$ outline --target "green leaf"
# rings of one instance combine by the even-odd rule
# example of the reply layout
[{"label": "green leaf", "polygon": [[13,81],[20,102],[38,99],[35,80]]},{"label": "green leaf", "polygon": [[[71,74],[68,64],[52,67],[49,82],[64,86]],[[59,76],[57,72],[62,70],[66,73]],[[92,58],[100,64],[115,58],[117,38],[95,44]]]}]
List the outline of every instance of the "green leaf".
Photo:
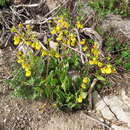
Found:
[{"label": "green leaf", "polygon": [[68,107],[72,109],[75,108],[77,104],[73,103],[72,104],[71,102],[67,104]]},{"label": "green leaf", "polygon": [[83,99],[85,99],[87,96],[87,92],[81,92],[80,94]]},{"label": "green leaf", "polygon": [[16,32],[17,30],[15,26],[14,26],[9,30],[12,32]]},{"label": "green leaf", "polygon": [[61,86],[63,88],[64,92],[66,92],[70,85],[70,82],[68,77],[65,77],[65,78]]},{"label": "green leaf", "polygon": [[130,68],[130,61],[128,64],[127,62],[124,66],[125,69],[129,70]]},{"label": "green leaf", "polygon": [[96,78],[101,81],[105,81],[106,80],[103,76],[97,75],[96,74]]}]

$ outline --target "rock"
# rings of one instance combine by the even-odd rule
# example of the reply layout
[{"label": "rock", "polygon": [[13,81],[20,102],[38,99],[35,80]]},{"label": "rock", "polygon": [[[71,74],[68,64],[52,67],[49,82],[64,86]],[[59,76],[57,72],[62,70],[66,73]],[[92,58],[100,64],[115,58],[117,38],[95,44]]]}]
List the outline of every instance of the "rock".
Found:
[{"label": "rock", "polygon": [[[87,4],[89,3],[85,1],[81,1],[79,2],[81,3],[77,2],[76,1],[77,9],[79,9],[81,10],[77,13],[79,13],[78,16],[85,17],[91,16],[91,15],[95,14],[94,10]],[[77,7],[80,5],[82,8]]]},{"label": "rock", "polygon": [[51,10],[52,10],[57,7],[57,6],[60,2],[60,0],[55,1],[57,0],[46,0],[46,3],[50,11]]},{"label": "rock", "polygon": [[[99,111],[102,115],[104,119],[111,120],[115,120],[123,122],[123,124],[126,124],[126,130],[127,130],[127,127],[128,127],[130,130],[130,106],[127,105],[123,96],[123,99],[121,94],[120,96],[106,96],[96,104],[96,109],[98,113]],[[113,124],[114,129],[117,130],[125,130],[125,126],[124,128],[119,128],[120,126]],[[130,97],[126,96],[128,97],[126,98],[130,100]]]},{"label": "rock", "polygon": [[123,102],[127,105],[128,105],[129,108],[130,106],[130,72],[125,74],[124,75],[124,79],[125,79],[123,83],[122,84],[126,86],[124,87],[122,87],[121,95]]},{"label": "rock", "polygon": [[110,126],[115,130],[130,130],[130,129],[125,127],[114,125]]},{"label": "rock", "polygon": [[102,30],[104,30],[106,32],[112,30],[110,29],[114,29],[114,32],[118,34],[119,35],[124,35],[121,37],[125,36],[124,37],[123,41],[126,37],[127,42],[128,41],[130,41],[130,20],[128,19],[122,19],[121,16],[115,15],[110,14],[112,15],[107,15],[105,19],[105,21],[104,19],[101,25]]},{"label": "rock", "polygon": [[[129,93],[130,95],[130,90],[129,91],[125,91],[125,89],[122,89],[121,94],[122,99],[125,104],[129,106],[127,107],[130,107],[130,96]],[[130,87],[128,88],[130,89]]]}]

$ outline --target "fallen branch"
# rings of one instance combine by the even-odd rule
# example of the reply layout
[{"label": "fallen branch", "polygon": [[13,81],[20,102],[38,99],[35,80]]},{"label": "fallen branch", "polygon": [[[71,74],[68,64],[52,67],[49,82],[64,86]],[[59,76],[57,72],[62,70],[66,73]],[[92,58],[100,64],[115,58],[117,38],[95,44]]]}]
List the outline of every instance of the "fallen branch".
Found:
[{"label": "fallen branch", "polygon": [[92,93],[93,90],[98,80],[99,79],[95,78],[94,79],[88,91],[88,94]]},{"label": "fallen branch", "polygon": [[105,123],[99,120],[94,118],[91,116],[86,112],[84,112],[86,115],[88,119],[89,117],[89,119],[98,123],[106,127],[110,130],[112,130],[112,128]]},{"label": "fallen branch", "polygon": [[51,17],[47,18],[43,18],[35,20],[34,19],[30,20],[26,20],[24,24],[23,22],[24,25],[31,24],[32,25],[33,24],[37,24],[41,25],[47,23],[48,21],[54,19]]},{"label": "fallen branch", "polygon": [[[74,29],[77,35],[78,40],[77,44],[78,43],[79,48],[80,52],[82,52],[82,47],[80,43],[80,38],[78,30],[75,28]],[[81,53],[81,58],[82,64],[86,63],[85,62],[82,54]]]},{"label": "fallen branch", "polygon": [[44,0],[41,0],[40,3],[34,4],[26,4],[28,5],[24,4],[21,4],[14,6],[15,8],[24,7],[31,7],[29,8],[33,7],[37,7],[43,4],[43,2],[44,4],[46,0],[42,1]]},{"label": "fallen branch", "polygon": [[99,79],[95,78],[94,79],[88,91],[88,95],[89,105],[92,110],[93,108],[93,101],[92,92],[98,80]]},{"label": "fallen branch", "polygon": [[78,53],[83,55],[83,56],[87,58],[85,54],[77,49],[73,48],[68,45],[62,43],[62,45],[69,48]]},{"label": "fallen branch", "polygon": [[49,16],[51,14],[57,9],[64,6],[69,0],[65,0],[62,2],[62,6],[60,3],[56,8],[53,9],[44,16],[43,18],[45,18]]}]

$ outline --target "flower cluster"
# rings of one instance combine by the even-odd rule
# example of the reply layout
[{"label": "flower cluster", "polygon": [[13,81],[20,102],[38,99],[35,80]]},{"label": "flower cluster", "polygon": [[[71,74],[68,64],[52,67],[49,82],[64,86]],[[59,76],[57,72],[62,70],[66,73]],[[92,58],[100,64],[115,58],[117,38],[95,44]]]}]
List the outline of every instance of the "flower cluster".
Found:
[{"label": "flower cluster", "polygon": [[[76,45],[77,41],[77,37],[75,33],[76,32],[69,31],[70,25],[61,15],[60,18],[54,18],[54,22],[55,24],[53,28],[51,30],[51,34],[56,36],[56,39],[55,39],[57,43],[61,43],[60,42],[64,44],[66,44],[73,47]],[[76,28],[79,29],[83,28],[83,25],[79,22],[76,23]],[[81,42],[82,46],[83,45],[85,44],[85,40],[84,38]]]},{"label": "flower cluster", "polygon": [[26,77],[30,77],[31,75],[31,69],[30,64],[26,56],[20,51],[18,51],[17,54],[17,62],[22,65],[22,67],[25,71],[25,75]]},{"label": "flower cluster", "polygon": [[81,88],[85,89],[86,88],[88,83],[89,83],[90,79],[88,77],[84,77],[81,85]]},{"label": "flower cluster", "polygon": [[[89,90],[91,87],[91,83],[93,84],[92,80],[96,77],[97,80],[103,81],[105,76],[116,72],[116,69],[110,64],[109,64],[108,60],[101,56],[101,52],[99,48],[99,43],[89,38],[87,39],[85,34],[83,34],[82,29],[85,27],[78,21],[76,22],[74,26],[73,26],[64,18],[62,16],[58,17],[54,17],[48,24],[50,28],[48,29],[47,34],[44,40],[42,40],[46,42],[41,43],[37,38],[32,31],[32,26],[28,25],[25,26],[20,23],[17,28],[13,26],[11,30],[14,34],[14,38],[13,38],[15,46],[23,45],[23,52],[19,51],[17,53],[17,61],[23,69],[26,77],[31,77],[32,81],[28,78],[24,78],[30,81],[32,86],[34,86],[33,90],[34,94],[38,94],[38,98],[42,96],[42,94],[52,99],[51,95],[55,95],[54,96],[58,105],[64,105],[71,108],[78,108],[86,103],[86,101],[89,96]],[[68,71],[74,72],[74,80],[72,80],[71,76]],[[57,77],[61,77],[58,80]],[[76,73],[79,69],[78,74]]]},{"label": "flower cluster", "polygon": [[82,81],[81,86],[82,90],[81,88],[81,94],[78,96],[77,101],[78,103],[82,103],[84,98],[87,98],[83,96],[82,93],[84,89],[86,89],[87,86],[90,81],[91,80],[87,77],[84,77]]},{"label": "flower cluster", "polygon": [[81,29],[85,27],[79,22],[81,21],[77,21],[76,23],[76,27],[79,29]]},{"label": "flower cluster", "polygon": [[79,103],[82,103],[83,102],[83,98],[80,94],[77,99],[78,104]]},{"label": "flower cluster", "polygon": [[101,68],[101,72],[104,74],[109,74],[117,72],[115,71],[117,70],[110,65],[111,64],[106,64],[105,66]]},{"label": "flower cluster", "polygon": [[89,61],[89,64],[92,65],[97,65],[99,68],[102,74],[109,74],[117,72],[115,71],[117,70],[113,67],[111,66],[113,65],[102,63],[104,62],[100,61],[99,56],[100,56],[100,52],[98,48],[98,44],[99,43],[95,42],[91,50],[92,57]]},{"label": "flower cluster", "polygon": [[14,38],[14,45],[16,45],[16,46],[20,44],[21,43],[26,44],[24,45],[29,46],[36,50],[40,50],[41,48],[41,46],[38,40],[37,40],[35,35],[31,33],[32,29],[32,26],[28,25],[26,25],[25,29],[21,23],[20,25],[19,23],[18,28],[13,27],[15,26],[12,27],[11,31],[15,33]]}]

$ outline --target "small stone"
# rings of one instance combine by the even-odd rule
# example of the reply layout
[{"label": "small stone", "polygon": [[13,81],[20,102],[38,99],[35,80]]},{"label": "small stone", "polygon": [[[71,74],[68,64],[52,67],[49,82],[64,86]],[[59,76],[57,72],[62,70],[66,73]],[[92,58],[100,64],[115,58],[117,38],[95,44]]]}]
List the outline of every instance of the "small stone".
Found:
[{"label": "small stone", "polygon": [[125,105],[121,98],[121,96],[105,96],[107,97],[103,97],[105,98],[103,99],[96,104],[96,110],[100,112],[105,119],[112,120],[118,119],[118,120],[123,122],[129,125],[130,119],[130,110],[129,112],[130,108],[126,105]]},{"label": "small stone", "polygon": [[120,126],[114,125],[110,126],[115,130],[130,130],[129,128]]},{"label": "small stone", "polygon": [[6,123],[7,119],[5,118],[3,122]]}]

